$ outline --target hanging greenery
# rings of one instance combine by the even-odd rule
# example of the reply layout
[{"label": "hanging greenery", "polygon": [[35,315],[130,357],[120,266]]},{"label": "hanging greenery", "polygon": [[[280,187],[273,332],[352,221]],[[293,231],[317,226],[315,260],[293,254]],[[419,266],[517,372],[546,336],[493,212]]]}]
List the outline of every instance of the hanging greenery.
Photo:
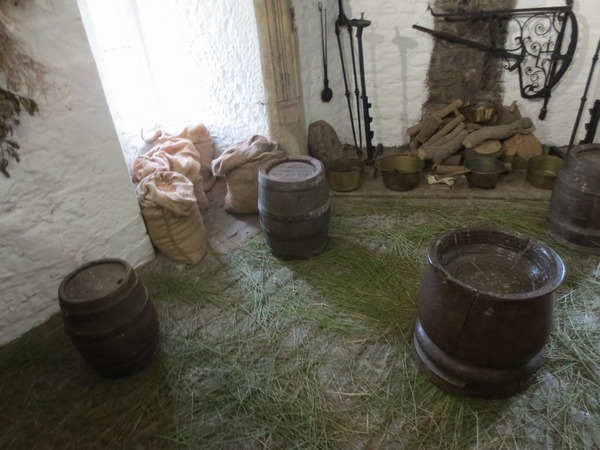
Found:
[{"label": "hanging greenery", "polygon": [[14,22],[10,13],[16,8],[23,8],[29,0],[0,0],[0,73],[3,85],[0,89],[0,172],[6,177],[11,177],[8,171],[9,157],[18,163],[20,159],[19,151],[20,145],[12,138],[14,130],[20,123],[20,115],[24,111],[33,116],[38,110],[38,105],[31,97],[34,93],[38,94],[43,92],[44,80],[46,72],[45,67],[30,57],[28,53],[11,31],[8,24]]},{"label": "hanging greenery", "polygon": [[19,117],[23,109],[31,115],[38,111],[38,104],[33,100],[0,88],[0,171],[5,177],[10,177],[8,170],[9,161],[7,157],[12,157],[17,163],[21,160],[18,152],[20,145],[14,140],[9,137],[13,134],[14,127],[18,126],[20,122]]}]

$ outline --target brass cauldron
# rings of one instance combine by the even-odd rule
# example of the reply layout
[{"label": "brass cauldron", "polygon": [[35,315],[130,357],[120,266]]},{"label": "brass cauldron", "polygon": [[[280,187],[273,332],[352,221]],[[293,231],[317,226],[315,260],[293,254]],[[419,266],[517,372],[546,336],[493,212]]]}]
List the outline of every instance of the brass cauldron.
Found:
[{"label": "brass cauldron", "polygon": [[548,189],[552,189],[559,171],[564,167],[564,160],[556,156],[546,155],[538,155],[530,158],[527,164],[527,171],[526,180],[532,185],[539,188]]},{"label": "brass cauldron", "polygon": [[424,161],[417,156],[411,155],[390,155],[378,159],[375,164],[376,169],[381,172],[384,185],[389,189],[399,191],[405,191],[415,189],[419,184],[424,166]]},{"label": "brass cauldron", "polygon": [[344,192],[352,191],[358,189],[362,184],[364,173],[365,163],[357,159],[343,158],[324,162],[326,179],[330,188],[335,191]]}]

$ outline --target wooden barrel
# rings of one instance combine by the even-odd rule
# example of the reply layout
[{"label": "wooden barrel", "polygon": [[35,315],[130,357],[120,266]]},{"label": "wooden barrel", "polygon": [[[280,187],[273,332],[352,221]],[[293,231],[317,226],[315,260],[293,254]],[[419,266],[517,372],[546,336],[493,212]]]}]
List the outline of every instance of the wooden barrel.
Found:
[{"label": "wooden barrel", "polygon": [[139,280],[136,272],[127,262],[113,257],[94,261],[83,265],[65,277],[59,287],[58,296],[65,329],[74,345],[91,367],[104,376],[117,378],[130,375],[145,367],[158,348],[159,332],[157,313],[149,299],[146,288]]},{"label": "wooden barrel", "polygon": [[330,215],[329,189],[326,181],[323,164],[318,159],[307,156],[293,156],[269,161],[261,166],[258,174],[259,188],[258,202],[260,222],[267,243],[273,255],[286,259],[297,259],[308,258],[322,252],[326,246]]},{"label": "wooden barrel", "polygon": [[433,239],[429,247],[429,263],[417,298],[418,314],[414,337],[414,350],[419,368],[434,384],[451,393],[484,397],[503,397],[523,391],[532,381],[543,360],[544,348],[552,328],[555,290],[560,286],[565,274],[564,264],[557,253],[540,241],[510,231],[478,225],[447,232]]},{"label": "wooden barrel", "polygon": [[586,144],[573,147],[569,152],[567,159],[566,166],[559,172],[551,194],[550,203],[550,212],[551,232],[555,239],[562,244],[579,252],[593,254],[600,254],[600,144]]}]

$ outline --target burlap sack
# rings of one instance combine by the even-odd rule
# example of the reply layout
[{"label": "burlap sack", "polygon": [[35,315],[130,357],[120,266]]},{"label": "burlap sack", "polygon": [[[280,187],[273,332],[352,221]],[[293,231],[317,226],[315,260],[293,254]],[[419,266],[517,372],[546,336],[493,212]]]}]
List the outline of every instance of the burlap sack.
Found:
[{"label": "burlap sack", "polygon": [[204,257],[207,251],[207,237],[202,218],[194,194],[194,184],[184,176],[175,172],[156,172],[142,179],[137,188],[138,200],[140,204],[144,221],[152,242],[164,254],[177,261],[188,263],[196,263]]},{"label": "burlap sack", "polygon": [[180,131],[173,133],[168,131],[163,127],[155,127],[142,133],[144,141],[148,144],[153,145],[159,144],[168,140],[187,139],[191,141],[198,152],[201,166],[200,171],[204,192],[208,191],[214,186],[216,179],[213,175],[211,168],[211,164],[215,154],[213,141],[209,131],[202,123],[198,123],[188,125]]},{"label": "burlap sack", "polygon": [[258,135],[254,135],[246,140],[233,145],[225,150],[221,155],[212,162],[212,171],[215,176],[225,177],[227,188],[227,193],[225,199],[225,210],[232,213],[245,214],[258,214],[258,172],[261,165],[271,159],[283,157],[285,153],[279,149],[278,144]]},{"label": "burlap sack", "polygon": [[209,205],[203,186],[203,180],[201,174],[201,166],[200,155],[192,142],[188,139],[177,138],[173,140],[165,140],[155,145],[148,153],[138,156],[134,161],[131,168],[132,177],[134,181],[138,182],[152,174],[160,172],[176,172],[184,176],[194,184],[194,193],[200,210],[204,211]]}]

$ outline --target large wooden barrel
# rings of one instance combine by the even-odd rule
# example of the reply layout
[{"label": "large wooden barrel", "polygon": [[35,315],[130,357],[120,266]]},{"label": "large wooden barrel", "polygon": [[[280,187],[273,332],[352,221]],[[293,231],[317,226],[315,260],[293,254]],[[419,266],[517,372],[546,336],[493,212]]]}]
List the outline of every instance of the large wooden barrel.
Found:
[{"label": "large wooden barrel", "polygon": [[566,166],[559,172],[551,194],[550,203],[550,214],[551,232],[555,239],[562,244],[579,252],[593,254],[600,254],[600,144],[586,144],[573,147],[569,152],[567,159]]},{"label": "large wooden barrel", "polygon": [[318,159],[307,156],[295,156],[268,161],[260,167],[258,176],[259,186],[258,204],[260,221],[267,244],[274,255],[286,259],[297,259],[308,258],[322,252],[326,246],[330,217],[329,189],[326,181],[323,164]]},{"label": "large wooden barrel", "polygon": [[67,333],[76,348],[91,367],[101,374],[108,377],[121,377],[130,375],[145,367],[157,350],[159,341],[159,330],[157,314],[149,299],[146,287],[139,281],[136,271],[125,261],[113,257],[94,261],[83,265],[65,277],[59,286],[58,297],[64,324]]},{"label": "large wooden barrel", "polygon": [[486,397],[502,397],[520,392],[532,382],[543,360],[544,348],[552,328],[555,291],[564,280],[565,266],[557,253],[540,241],[506,230],[481,226],[473,226],[450,231],[433,239],[429,247],[429,263],[417,298],[418,316],[414,337],[414,349],[419,368],[435,384],[447,391],[457,394]]}]

